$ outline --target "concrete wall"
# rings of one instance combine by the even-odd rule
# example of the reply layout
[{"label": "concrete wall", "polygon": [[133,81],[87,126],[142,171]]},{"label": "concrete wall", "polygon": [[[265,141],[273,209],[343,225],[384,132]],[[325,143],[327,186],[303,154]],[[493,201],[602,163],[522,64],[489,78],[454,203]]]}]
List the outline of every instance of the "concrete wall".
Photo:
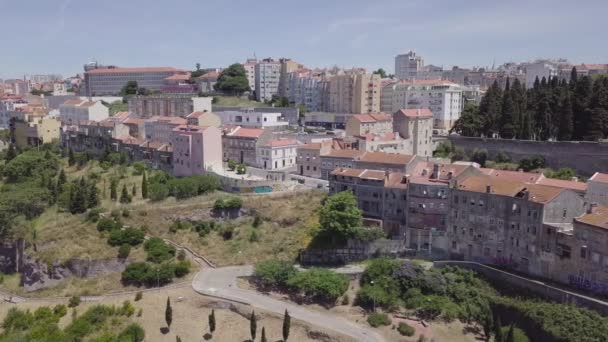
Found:
[{"label": "concrete wall", "polygon": [[553,168],[569,167],[574,169],[580,174],[586,176],[591,176],[594,172],[608,169],[608,143],[588,142],[545,142],[518,140],[496,139],[475,138],[456,136],[450,136],[449,140],[454,143],[456,147],[462,147],[467,154],[471,154],[475,149],[486,149],[489,155],[489,159],[493,159],[498,152],[502,152],[509,156],[514,161],[533,155],[540,155],[545,158],[547,166]]},{"label": "concrete wall", "polygon": [[551,299],[564,304],[573,304],[597,311],[604,315],[608,315],[608,303],[606,302],[554,287],[535,280],[525,278],[494,268],[481,264],[472,262],[454,261],[435,261],[433,267],[441,268],[447,266],[456,266],[472,270],[478,272],[492,281],[504,285],[509,285],[531,291],[537,295]]}]

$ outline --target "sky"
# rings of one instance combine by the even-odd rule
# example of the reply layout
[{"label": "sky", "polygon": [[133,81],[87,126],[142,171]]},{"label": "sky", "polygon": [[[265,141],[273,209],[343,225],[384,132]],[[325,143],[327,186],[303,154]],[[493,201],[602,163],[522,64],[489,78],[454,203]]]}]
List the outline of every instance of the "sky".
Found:
[{"label": "sky", "polygon": [[448,67],[455,65],[463,67],[498,65],[508,61],[526,61],[538,58],[566,58],[575,63],[608,63],[607,0],[510,0],[506,1],[478,0],[261,0],[254,1],[220,0],[0,0],[0,78],[21,77],[25,74],[59,73],[65,77],[81,73],[84,64],[91,61],[120,66],[170,66],[192,70],[198,61],[203,67],[223,67],[255,55],[259,58],[291,58],[308,67],[359,66],[372,70],[381,67],[390,72],[394,69],[394,55],[412,50],[423,56],[425,63]]}]

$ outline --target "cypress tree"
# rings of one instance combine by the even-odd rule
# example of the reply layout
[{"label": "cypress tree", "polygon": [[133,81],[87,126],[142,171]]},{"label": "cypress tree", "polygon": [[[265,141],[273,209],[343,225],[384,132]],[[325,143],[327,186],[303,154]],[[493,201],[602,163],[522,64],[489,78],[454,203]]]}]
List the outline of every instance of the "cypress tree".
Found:
[{"label": "cypress tree", "polygon": [[593,109],[586,109],[586,115],[589,119],[585,133],[583,137],[584,140],[595,141],[603,138],[603,128],[604,122],[603,118],[608,117],[608,111],[602,108],[597,108]]},{"label": "cypress tree", "polygon": [[551,137],[551,120],[552,116],[550,110],[550,105],[548,99],[544,95],[539,104],[538,108],[535,114],[535,130],[537,138],[542,141],[546,140]]},{"label": "cypress tree", "polygon": [[514,326],[515,325],[511,324],[508,331],[507,335],[504,340],[506,342],[515,342],[514,337]]},{"label": "cypress tree", "polygon": [[265,331],[265,327],[263,327],[261,333],[261,342],[267,342],[266,334]]},{"label": "cypress tree", "polygon": [[210,315],[208,317],[209,329],[212,334],[215,330],[216,326],[216,322],[215,318],[214,309],[212,309],[212,311]]},{"label": "cypress tree", "polygon": [[565,95],[560,107],[560,115],[558,125],[558,139],[561,141],[568,141],[572,139],[574,121],[572,107],[572,103],[568,91],[565,91]]},{"label": "cypress tree", "polygon": [[110,185],[110,196],[111,200],[116,201],[117,199],[117,181],[113,179],[112,178]]},{"label": "cypress tree", "polygon": [[90,208],[96,207],[99,203],[98,194],[98,190],[95,181],[91,180],[89,183],[88,187],[87,196],[87,207]]},{"label": "cypress tree", "polygon": [[134,198],[136,197],[137,189],[135,184],[133,184],[132,191],[132,197]]},{"label": "cypress tree", "polygon": [[131,202],[131,197],[128,192],[126,184],[123,184],[123,187],[121,192],[120,203],[126,204]]},{"label": "cypress tree", "polygon": [[504,338],[502,332],[502,327],[500,319],[501,318],[497,316],[495,321],[494,324],[494,328],[495,342],[504,342]]},{"label": "cypress tree", "polygon": [[571,85],[575,85],[578,79],[578,76],[576,67],[573,67],[571,71],[570,79],[570,83]]},{"label": "cypress tree", "polygon": [[510,83],[509,79],[507,78],[505,89],[503,93],[503,99],[501,109],[500,121],[499,128],[499,132],[501,137],[507,139],[512,139],[515,135],[514,117],[515,107],[511,94]]},{"label": "cypress tree", "polygon": [[70,197],[70,212],[73,214],[82,213],[86,211],[86,190],[87,192],[86,184],[83,177],[80,181],[76,182],[71,186]]},{"label": "cypress tree", "polygon": [[479,107],[479,115],[485,119],[484,128],[484,134],[487,136],[491,136],[493,132],[498,132],[499,119],[502,107],[502,91],[498,85],[499,84],[495,81],[488,89],[485,96],[483,97]]},{"label": "cypress tree", "polygon": [[67,179],[65,172],[62,168],[59,173],[59,175],[57,181],[57,186],[60,192],[62,186],[66,183]]},{"label": "cypress tree", "polygon": [[68,164],[69,166],[73,166],[75,163],[75,159],[74,152],[72,148],[69,148],[68,155]]},{"label": "cypress tree", "polygon": [[287,310],[285,310],[283,324],[282,330],[283,338],[284,341],[287,341],[289,336],[290,331],[291,319],[289,314]]},{"label": "cypress tree", "polygon": [[7,163],[14,159],[17,155],[14,145],[11,143],[8,148],[5,157],[5,159]]},{"label": "cypress tree", "polygon": [[165,313],[165,318],[167,325],[167,326],[169,329],[172,322],[172,308],[171,306],[169,296],[167,299]]},{"label": "cypress tree", "polygon": [[592,91],[592,84],[590,78],[587,76],[583,76],[576,82],[572,99],[573,105],[574,124],[573,133],[573,140],[581,140],[586,133],[587,125],[591,118],[589,116],[590,112],[586,112],[586,109],[588,109]]},{"label": "cypress tree", "polygon": [[147,178],[145,170],[144,169],[143,175],[141,188],[142,196],[144,199],[148,197],[148,189]]},{"label": "cypress tree", "polygon": [[257,330],[257,320],[255,315],[255,311],[252,311],[250,318],[250,330],[252,341],[255,341]]}]

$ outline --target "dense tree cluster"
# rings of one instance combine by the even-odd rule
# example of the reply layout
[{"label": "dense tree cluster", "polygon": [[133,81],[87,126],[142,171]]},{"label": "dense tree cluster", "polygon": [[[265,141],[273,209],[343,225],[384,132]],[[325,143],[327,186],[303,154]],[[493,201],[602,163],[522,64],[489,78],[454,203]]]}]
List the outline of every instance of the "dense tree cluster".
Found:
[{"label": "dense tree cluster", "polygon": [[218,190],[221,186],[218,178],[214,176],[208,175],[194,176],[179,178],[175,178],[164,172],[155,172],[147,179],[145,172],[141,187],[143,198],[149,198],[153,201],[165,200],[169,196],[173,196],[178,199],[186,199]]},{"label": "dense tree cluster", "polygon": [[227,94],[234,95],[240,95],[245,92],[250,90],[250,86],[248,82],[245,69],[241,64],[236,63],[231,65],[225,69],[221,72],[215,85],[215,90],[220,91]]},{"label": "dense tree cluster", "polygon": [[532,88],[527,89],[516,79],[512,84],[508,79],[504,89],[500,88],[496,82],[487,90],[478,107],[471,105],[466,106],[452,131],[467,136],[483,136],[490,137],[497,135],[504,139],[549,140],[584,140],[593,141],[608,137],[608,77],[598,77],[594,79],[587,76],[578,77],[575,68],[573,68],[570,82],[556,78],[536,80]]}]

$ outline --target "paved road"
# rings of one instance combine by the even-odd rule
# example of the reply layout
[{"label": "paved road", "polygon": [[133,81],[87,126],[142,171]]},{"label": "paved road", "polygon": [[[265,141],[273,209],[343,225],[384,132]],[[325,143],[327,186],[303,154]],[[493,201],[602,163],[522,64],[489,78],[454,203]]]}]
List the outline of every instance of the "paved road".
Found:
[{"label": "paved road", "polygon": [[351,337],[359,341],[381,342],[385,341],[383,337],[371,329],[365,328],[345,319],[331,315],[309,310],[303,307],[271,298],[265,295],[249,290],[238,288],[237,283],[237,277],[246,276],[250,276],[253,271],[253,266],[233,266],[235,267],[210,268],[202,269],[195,277],[192,284],[195,291],[201,294],[206,295],[215,296],[234,301],[249,304],[254,307],[281,314],[287,309],[292,317],[309,323],[315,326],[334,331]]}]

